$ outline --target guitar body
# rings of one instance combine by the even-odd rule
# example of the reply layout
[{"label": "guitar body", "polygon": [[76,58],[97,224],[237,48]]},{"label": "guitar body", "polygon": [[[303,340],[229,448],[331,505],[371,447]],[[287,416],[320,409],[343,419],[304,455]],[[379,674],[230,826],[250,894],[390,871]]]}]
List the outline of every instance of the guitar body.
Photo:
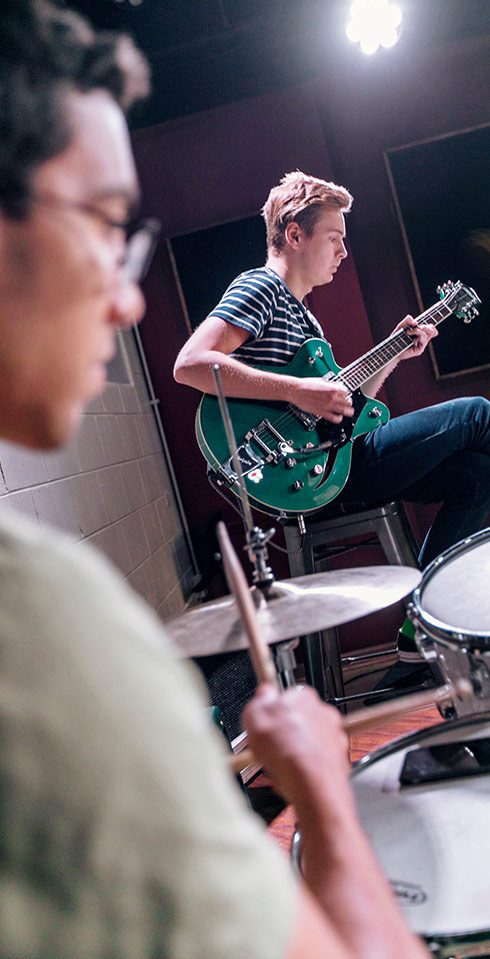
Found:
[{"label": "guitar body", "polygon": [[[346,417],[338,426],[305,413],[289,404],[230,398],[227,403],[251,506],[274,516],[287,517],[315,512],[334,500],[344,487],[350,471],[353,439],[387,423],[390,411],[380,402],[365,396],[359,388],[351,392],[355,413],[352,418]],[[206,394],[200,403],[196,417],[196,434],[201,451],[220,482],[238,495],[239,489],[233,467],[217,398]],[[332,377],[341,372],[326,341],[314,338],[305,342],[287,366],[264,366],[257,369],[300,377]],[[324,443],[326,448],[316,449]]]}]

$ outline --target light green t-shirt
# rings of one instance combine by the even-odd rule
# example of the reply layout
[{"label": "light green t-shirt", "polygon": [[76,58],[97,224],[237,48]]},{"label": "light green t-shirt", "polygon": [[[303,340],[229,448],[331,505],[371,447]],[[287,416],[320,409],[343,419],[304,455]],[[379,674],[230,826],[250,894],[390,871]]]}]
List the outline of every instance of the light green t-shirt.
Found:
[{"label": "light green t-shirt", "polygon": [[226,749],[209,725],[195,676],[173,655],[157,617],[121,581],[106,561],[84,545],[76,547],[62,535],[37,528],[16,516],[3,514],[0,520],[0,770],[1,823],[0,952],[2,959],[229,959],[281,959],[286,954],[294,923],[296,891],[287,860],[269,839],[262,824],[252,816],[225,767]]}]

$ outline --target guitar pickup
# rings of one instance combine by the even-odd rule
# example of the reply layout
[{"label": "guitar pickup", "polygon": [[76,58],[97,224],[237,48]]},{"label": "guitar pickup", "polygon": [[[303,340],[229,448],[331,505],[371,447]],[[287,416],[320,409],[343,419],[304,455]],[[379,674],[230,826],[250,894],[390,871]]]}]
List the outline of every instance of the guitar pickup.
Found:
[{"label": "guitar pickup", "polygon": [[314,429],[321,418],[313,414],[310,414],[293,405],[288,404],[288,408],[301,423],[306,430],[310,431]]}]

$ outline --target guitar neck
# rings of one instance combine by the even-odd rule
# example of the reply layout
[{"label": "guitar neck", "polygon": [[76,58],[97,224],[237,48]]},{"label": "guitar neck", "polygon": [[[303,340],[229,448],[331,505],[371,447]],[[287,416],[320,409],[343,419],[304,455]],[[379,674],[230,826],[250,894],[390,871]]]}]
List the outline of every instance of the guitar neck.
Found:
[{"label": "guitar neck", "polygon": [[[382,370],[394,359],[413,345],[413,338],[405,330],[394,333],[354,362],[342,369],[334,378],[347,386],[351,391],[361,387],[375,375]],[[417,317],[417,325],[429,324],[435,326],[452,314],[453,310],[443,302],[438,302]]]}]

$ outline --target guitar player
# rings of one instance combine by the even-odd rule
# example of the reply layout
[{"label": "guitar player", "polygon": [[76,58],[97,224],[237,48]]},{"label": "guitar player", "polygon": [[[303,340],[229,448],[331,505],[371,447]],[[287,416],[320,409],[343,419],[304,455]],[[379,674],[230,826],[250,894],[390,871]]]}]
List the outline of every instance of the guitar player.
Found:
[{"label": "guitar player", "polygon": [[[287,375],[287,367],[306,339],[325,336],[318,322],[302,302],[313,288],[332,281],[345,256],[345,215],[352,206],[352,196],[345,188],[297,171],[287,174],[271,191],[262,211],[267,233],[267,257],[265,266],[242,273],[230,285],[218,304],[192,335],[177,357],[174,374],[177,381],[209,394],[216,393],[211,364],[218,363],[226,396],[286,403],[336,424],[354,413],[348,388],[320,377]],[[483,528],[490,509],[490,402],[480,396],[456,399],[396,417],[354,441],[350,474],[338,500],[369,505],[398,498],[411,502],[442,504],[425,539],[419,557],[421,569],[451,545]],[[408,315],[394,329],[408,331],[414,343],[364,384],[363,391],[373,397],[399,362],[421,355],[438,330],[433,325],[421,325]],[[401,683],[417,681],[423,668],[408,621],[399,632],[398,649],[401,662],[412,664],[402,670]],[[285,367],[284,373],[254,368],[266,363]]]}]

